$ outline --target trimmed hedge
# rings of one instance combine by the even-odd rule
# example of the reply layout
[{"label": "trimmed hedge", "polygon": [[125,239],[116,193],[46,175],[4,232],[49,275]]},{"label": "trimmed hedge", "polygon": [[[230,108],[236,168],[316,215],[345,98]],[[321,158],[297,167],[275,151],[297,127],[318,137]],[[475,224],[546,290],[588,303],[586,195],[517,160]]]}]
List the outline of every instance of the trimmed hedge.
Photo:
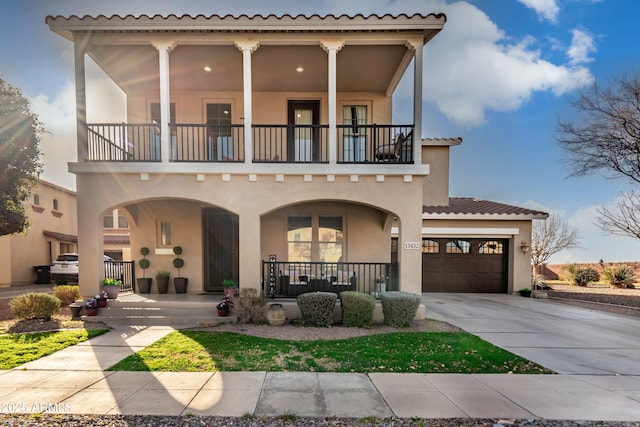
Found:
[{"label": "trimmed hedge", "polygon": [[418,308],[421,301],[421,295],[398,291],[390,291],[381,294],[380,299],[384,316],[384,324],[396,327],[407,327],[415,317]]},{"label": "trimmed hedge", "polygon": [[340,293],[343,321],[342,319],[343,326],[354,327],[369,328],[371,325],[375,308],[375,298],[371,295],[365,293],[354,291],[345,291]]},{"label": "trimmed hedge", "polygon": [[301,294],[297,296],[297,304],[300,310],[305,325],[325,327],[333,326],[334,318],[334,313],[337,297],[336,293],[322,292],[314,292]]},{"label": "trimmed hedge", "polygon": [[9,304],[11,311],[16,318],[23,319],[29,319],[50,320],[53,315],[58,313],[60,308],[60,300],[52,295],[41,293],[26,293],[18,296],[12,299]]},{"label": "trimmed hedge", "polygon": [[79,291],[79,287],[76,285],[59,285],[54,288],[54,296],[60,300],[61,306],[65,306],[69,305],[73,303],[77,300],[81,298]]}]

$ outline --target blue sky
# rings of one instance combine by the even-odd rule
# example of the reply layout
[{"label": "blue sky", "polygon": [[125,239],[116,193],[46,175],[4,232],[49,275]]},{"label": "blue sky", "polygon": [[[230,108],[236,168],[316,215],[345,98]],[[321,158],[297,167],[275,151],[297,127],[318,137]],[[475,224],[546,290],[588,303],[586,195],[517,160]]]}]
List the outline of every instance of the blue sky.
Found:
[{"label": "blue sky", "polygon": [[[47,15],[206,14],[364,14],[445,12],[448,18],[445,29],[425,47],[424,137],[463,137],[463,144],[452,149],[450,195],[476,197],[553,212],[579,228],[581,248],[555,255],[551,262],[637,261],[640,248],[638,239],[606,236],[593,225],[600,205],[613,205],[621,192],[631,188],[627,182],[600,177],[567,178],[566,157],[554,141],[558,119],[572,119],[571,98],[594,81],[606,84],[608,78],[639,70],[640,59],[637,26],[640,4],[637,0],[333,0],[309,1],[279,0],[136,0],[0,0],[0,77],[17,86],[32,100],[32,108],[41,118],[49,132],[43,143],[45,167],[44,179],[69,188],[74,188],[74,176],[66,173],[66,162],[75,160],[72,44],[51,32],[43,21]],[[410,115],[411,78],[406,78],[399,86],[394,103],[396,122]],[[113,92],[101,74],[89,67],[90,93],[103,93],[106,100]],[[89,105],[89,118],[113,119],[112,110]]]}]

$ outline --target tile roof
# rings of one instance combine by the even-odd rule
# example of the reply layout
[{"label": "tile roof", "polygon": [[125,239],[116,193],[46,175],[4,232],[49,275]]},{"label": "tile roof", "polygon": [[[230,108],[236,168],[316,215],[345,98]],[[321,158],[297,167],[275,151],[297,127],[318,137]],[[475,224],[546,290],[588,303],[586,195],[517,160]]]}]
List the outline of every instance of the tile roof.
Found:
[{"label": "tile roof", "polygon": [[423,214],[443,216],[454,215],[494,216],[523,217],[541,219],[545,218],[549,215],[544,212],[515,206],[506,204],[473,198],[451,197],[449,200],[449,205],[439,206],[423,206]]}]

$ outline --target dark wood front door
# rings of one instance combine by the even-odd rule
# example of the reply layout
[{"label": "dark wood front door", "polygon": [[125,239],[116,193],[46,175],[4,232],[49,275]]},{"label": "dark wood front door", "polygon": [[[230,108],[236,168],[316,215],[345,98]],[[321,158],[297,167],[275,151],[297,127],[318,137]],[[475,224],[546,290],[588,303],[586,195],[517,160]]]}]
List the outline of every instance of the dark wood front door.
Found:
[{"label": "dark wood front door", "polygon": [[239,270],[239,241],[238,216],[222,209],[212,208],[203,209],[203,238],[204,246],[203,250],[204,280],[204,290],[211,292],[223,291],[222,281],[229,278],[238,282]]},{"label": "dark wood front door", "polygon": [[319,123],[319,101],[315,100],[290,100],[288,103],[288,123],[289,127],[287,137],[287,157],[289,162],[316,162],[320,161],[320,153],[318,127]]}]

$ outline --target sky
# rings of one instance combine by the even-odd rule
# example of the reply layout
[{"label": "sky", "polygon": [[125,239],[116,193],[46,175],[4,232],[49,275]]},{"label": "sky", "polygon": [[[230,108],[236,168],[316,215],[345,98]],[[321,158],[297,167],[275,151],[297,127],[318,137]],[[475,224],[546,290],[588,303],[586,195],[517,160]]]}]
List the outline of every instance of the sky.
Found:
[{"label": "sky", "polygon": [[[640,239],[607,236],[595,226],[599,206],[614,206],[622,192],[633,188],[629,183],[597,175],[570,179],[566,155],[556,143],[558,120],[577,120],[570,101],[595,82],[605,85],[610,79],[640,70],[640,46],[637,30],[640,2],[636,0],[477,0],[457,1],[435,0],[141,0],[0,0],[0,77],[22,90],[48,131],[42,142],[44,166],[43,179],[74,190],[75,176],[67,172],[67,162],[76,161],[73,44],[50,31],[44,22],[46,15],[180,15],[355,14],[446,13],[446,28],[424,47],[423,137],[462,137],[464,143],[451,149],[450,196],[479,198],[541,210],[559,216],[578,229],[580,247],[553,255],[550,263],[640,261]],[[88,104],[88,121],[121,121],[119,110],[108,106],[122,104],[117,88],[94,66],[88,64],[87,99],[101,99],[101,104]],[[411,117],[412,80],[408,74],[400,84],[394,96],[394,123]]]}]

